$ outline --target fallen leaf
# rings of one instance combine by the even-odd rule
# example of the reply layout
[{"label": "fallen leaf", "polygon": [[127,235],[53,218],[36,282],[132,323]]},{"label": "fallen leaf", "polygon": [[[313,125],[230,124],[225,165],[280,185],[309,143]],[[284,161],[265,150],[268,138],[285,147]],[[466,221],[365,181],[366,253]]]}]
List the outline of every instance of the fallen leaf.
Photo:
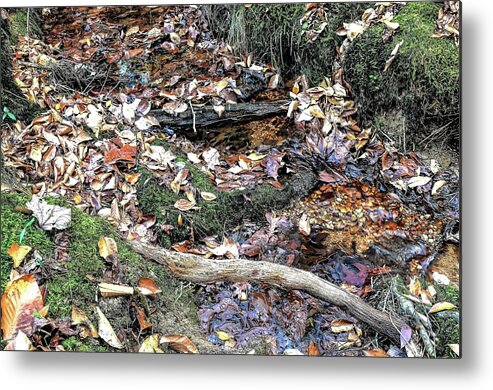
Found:
[{"label": "fallen leaf", "polygon": [[35,351],[36,349],[32,344],[31,342],[25,333],[20,330],[19,330],[16,337],[12,340],[5,346],[4,350],[25,351]]},{"label": "fallen leaf", "polygon": [[401,348],[405,347],[410,341],[412,336],[412,329],[406,326],[403,326],[400,330],[400,336]]},{"label": "fallen leaf", "polygon": [[304,213],[301,217],[298,223],[299,229],[299,230],[303,235],[308,236],[310,235],[311,230],[310,223],[308,217],[308,215]]},{"label": "fallen leaf", "polygon": [[438,302],[431,307],[428,313],[430,314],[446,310],[450,310],[455,308],[456,306],[451,303],[447,302]]},{"label": "fallen leaf", "polygon": [[418,186],[423,186],[430,182],[431,178],[430,177],[422,176],[416,176],[409,179],[408,183],[408,187],[411,188],[420,187]]},{"label": "fallen leaf", "polygon": [[448,347],[458,356],[460,356],[460,345],[458,344],[447,344]]},{"label": "fallen leaf", "polygon": [[446,184],[446,181],[444,180],[439,180],[435,182],[432,188],[431,194],[434,195],[436,195],[441,187]]},{"label": "fallen leaf", "polygon": [[139,26],[137,25],[135,26],[133,26],[128,29],[125,35],[126,35],[126,37],[130,36],[138,32],[139,30]]},{"label": "fallen leaf", "polygon": [[72,324],[80,326],[80,334],[79,334],[81,338],[88,338],[86,337],[98,338],[99,336],[97,330],[89,319],[84,311],[80,310],[74,306],[72,306],[71,316]]},{"label": "fallen leaf", "polygon": [[16,242],[15,241],[7,251],[8,254],[12,257],[13,261],[13,268],[17,268],[21,263],[29,252],[30,252],[32,248],[30,246],[20,245]]},{"label": "fallen leaf", "polygon": [[189,200],[184,199],[180,199],[175,202],[174,207],[181,211],[187,211],[195,207],[195,203],[190,202]]},{"label": "fallen leaf", "polygon": [[17,331],[21,330],[27,335],[31,334],[33,327],[33,321],[35,317],[35,312],[42,311],[44,304],[40,289],[33,274],[27,274],[16,278],[8,283],[2,296],[1,305],[2,311],[1,322],[1,326],[3,333],[3,339],[7,340],[17,335]]},{"label": "fallen leaf", "polygon": [[126,144],[120,149],[116,147],[109,150],[105,152],[104,157],[104,162],[109,165],[114,164],[119,161],[135,162],[136,148],[137,147]]},{"label": "fallen leaf", "polygon": [[336,319],[331,322],[331,331],[334,333],[339,333],[348,332],[354,328],[354,323],[350,321],[343,319]]},{"label": "fallen leaf", "polygon": [[31,201],[25,204],[33,213],[42,229],[50,231],[54,228],[60,230],[68,228],[71,220],[71,209],[55,205],[50,205],[45,201],[41,200],[37,195],[33,195]]},{"label": "fallen leaf", "polygon": [[292,348],[290,349],[285,349],[283,354],[285,355],[292,356],[303,356],[304,354],[297,349]]},{"label": "fallen leaf", "polygon": [[223,341],[226,341],[230,339],[230,336],[226,333],[222,331],[216,331],[216,334],[219,339]]},{"label": "fallen leaf", "polygon": [[140,347],[138,352],[141,353],[164,353],[164,351],[163,350],[159,348],[159,334],[154,334],[146,338]]},{"label": "fallen leaf", "polygon": [[162,291],[152,279],[148,278],[140,278],[138,282],[138,287],[140,292],[144,295],[154,295],[159,293],[162,292]]},{"label": "fallen leaf", "polygon": [[200,193],[202,198],[207,201],[212,201],[216,199],[218,197],[212,193],[206,192],[202,192]]},{"label": "fallen leaf", "polygon": [[100,256],[104,258],[106,260],[109,256],[114,254],[118,254],[117,244],[116,243],[114,239],[109,237],[100,237],[98,243],[99,252]]},{"label": "fallen leaf", "polygon": [[160,344],[168,343],[168,346],[178,352],[185,353],[198,353],[198,349],[193,343],[187,336],[179,335],[165,335],[167,336],[162,336],[160,340]]},{"label": "fallen leaf", "polygon": [[197,164],[201,161],[198,155],[194,153],[190,152],[188,153],[187,154],[187,158],[193,163]]},{"label": "fallen leaf", "polygon": [[315,343],[311,340],[310,341],[307,352],[308,352],[308,356],[320,356],[320,352],[319,349]]},{"label": "fallen leaf", "polygon": [[389,355],[381,348],[377,348],[375,349],[369,350],[365,350],[362,352],[366,355],[364,356],[375,357],[389,357]]},{"label": "fallen leaf", "polygon": [[123,349],[124,347],[120,340],[118,338],[110,323],[99,307],[96,307],[96,312],[99,317],[98,329],[99,327],[98,332],[101,338],[111,346],[118,349]]},{"label": "fallen leaf", "polygon": [[[139,307],[133,303],[134,304],[132,304],[136,311],[136,315],[139,325],[141,333],[142,332],[147,329],[151,327],[152,327],[152,323],[148,321],[143,310]],[[157,338],[156,343],[156,347],[158,346],[158,342],[159,340]]]}]

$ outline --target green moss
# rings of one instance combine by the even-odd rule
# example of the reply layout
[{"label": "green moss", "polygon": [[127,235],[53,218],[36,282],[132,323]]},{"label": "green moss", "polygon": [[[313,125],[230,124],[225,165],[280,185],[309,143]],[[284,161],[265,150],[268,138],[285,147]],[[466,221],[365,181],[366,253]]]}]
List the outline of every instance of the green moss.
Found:
[{"label": "green moss", "polygon": [[[6,252],[14,242],[19,242],[19,237],[22,230],[32,217],[14,210],[16,206],[24,206],[28,200],[27,196],[15,193],[8,193],[2,192],[0,196],[1,210],[0,215],[1,235],[0,239],[1,243],[1,250],[0,254],[1,262],[0,269],[1,283],[0,287],[2,291],[5,287],[9,279],[10,271],[12,267],[12,259]],[[33,251],[37,250],[45,260],[50,257],[54,248],[51,236],[34,224],[28,229],[22,244],[31,246]]]},{"label": "green moss", "polygon": [[[382,36],[384,25],[380,24],[373,26],[356,38],[347,50],[344,65],[344,73],[347,80],[351,85],[357,104],[360,118],[365,126],[379,125],[382,131],[393,133],[392,127],[398,126],[400,132],[404,123],[392,124],[382,119],[382,114],[392,111],[401,112],[405,120],[405,125],[408,130],[407,139],[411,145],[429,135],[431,130],[444,126],[442,135],[455,139],[459,134],[459,52],[452,39],[437,39],[432,37],[440,4],[427,2],[415,2],[405,5],[393,20],[399,24],[399,28],[393,38],[388,43],[383,43]],[[403,42],[394,61],[387,72],[383,71],[385,64],[396,44],[401,41]],[[373,121],[380,115],[380,124]]]},{"label": "green moss", "polygon": [[458,308],[453,310],[432,315],[433,328],[436,334],[436,348],[437,356],[448,358],[457,358],[457,356],[448,346],[448,344],[460,344],[461,335],[460,324],[452,317],[447,315],[457,313],[457,310],[460,310],[460,291],[450,285],[448,286],[435,286],[437,293],[436,302],[448,302],[453,304]]},{"label": "green moss", "polygon": [[74,336],[72,336],[62,341],[62,345],[66,351],[71,352],[108,352],[104,347],[100,345],[94,340],[89,338],[85,339],[80,339]]}]

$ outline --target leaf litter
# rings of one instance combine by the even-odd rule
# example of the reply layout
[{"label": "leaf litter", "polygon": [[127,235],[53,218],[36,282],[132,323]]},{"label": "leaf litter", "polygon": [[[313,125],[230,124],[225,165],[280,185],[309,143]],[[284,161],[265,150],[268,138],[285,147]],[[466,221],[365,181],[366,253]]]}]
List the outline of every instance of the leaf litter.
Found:
[{"label": "leaf litter", "polygon": [[[291,81],[288,89],[274,67],[256,62],[251,56],[235,57],[227,45],[211,41],[199,6],[162,7],[150,8],[156,20],[150,27],[141,16],[144,7],[125,8],[118,24],[112,24],[115,7],[78,8],[77,15],[71,8],[43,9],[50,32],[43,41],[20,36],[13,65],[15,81],[29,98],[45,109],[45,113],[26,125],[19,121],[3,133],[2,152],[20,180],[29,180],[33,198],[28,205],[43,230],[65,230],[70,224],[70,209],[46,204],[42,196],[62,196],[82,211],[108,219],[126,238],[155,241],[156,216],[146,216],[139,208],[136,190],[142,175],[139,166],[166,180],[164,184],[181,197],[174,205],[182,213],[193,212],[197,202],[189,181],[190,171],[177,161],[178,150],[198,169],[206,173],[217,191],[249,190],[264,182],[278,189],[283,187],[278,179],[290,177],[289,159],[304,153],[323,163],[320,172],[321,185],[311,194],[281,213],[267,213],[263,226],[225,236],[173,244],[181,252],[232,258],[245,257],[305,268],[362,297],[372,293],[372,280],[391,271],[388,266],[368,262],[372,255],[385,257],[394,268],[410,267],[411,272],[426,274],[428,262],[438,252],[443,229],[458,222],[457,174],[426,164],[415,154],[399,153],[369,129],[361,129],[354,118],[357,109],[339,65],[318,86],[310,87],[303,75]],[[201,327],[213,344],[247,349],[255,338],[266,339],[273,353],[320,355],[355,354],[350,349],[361,346],[362,327],[343,311],[298,291],[284,292],[254,283],[218,283],[199,289]],[[288,139],[268,145],[261,140],[239,150],[191,141],[173,129],[163,128],[152,113],[158,108],[175,117],[198,105],[211,104],[220,117],[225,105],[248,100],[253,96],[248,83],[252,75],[269,81],[260,88],[275,90],[292,101],[286,111],[292,126]],[[136,294],[153,295],[161,292],[151,279],[139,281],[139,287],[125,286],[115,241],[101,236],[98,249],[109,267],[100,286],[102,297]],[[37,293],[29,303],[12,285],[15,297],[4,294],[5,304],[15,308],[5,326],[11,336],[19,329],[17,343],[28,349],[33,327],[33,308],[43,310],[43,301]],[[366,11],[358,21],[345,23],[337,33],[346,38],[338,52],[342,62],[346,46],[373,23],[384,23],[387,40],[399,26],[392,21],[400,5],[382,3]],[[92,74],[105,74],[104,80],[83,86],[63,87],[45,67],[63,65],[66,57],[72,59],[77,70],[87,67]],[[72,321],[86,337],[100,337],[116,349],[125,348],[99,307],[99,333],[83,314],[73,310]],[[181,353],[197,353],[197,349],[186,335],[151,335],[142,341],[142,352],[160,352],[163,343]],[[323,4],[309,4],[302,21],[307,22],[306,38],[314,42],[324,30],[326,14]],[[452,1],[440,11],[436,35],[458,37],[457,5]],[[16,268],[31,252],[14,242],[10,251]],[[145,312],[134,306],[141,333],[149,329]],[[387,352],[378,349],[363,351],[368,356],[398,355],[391,347]],[[45,319],[44,325],[70,333],[63,323]],[[216,201],[216,195],[207,191],[194,192],[208,203]],[[430,312],[453,309],[446,301],[434,305]],[[410,329],[402,329],[401,349],[410,341]],[[386,71],[398,53],[398,42],[385,66]],[[418,299],[434,300],[420,291]],[[164,148],[158,141],[169,143],[175,148]],[[32,274],[20,278],[34,283]],[[151,66],[144,66],[150,58],[156,59]],[[27,61],[41,67],[24,66]],[[347,234],[359,239],[347,241]]]}]

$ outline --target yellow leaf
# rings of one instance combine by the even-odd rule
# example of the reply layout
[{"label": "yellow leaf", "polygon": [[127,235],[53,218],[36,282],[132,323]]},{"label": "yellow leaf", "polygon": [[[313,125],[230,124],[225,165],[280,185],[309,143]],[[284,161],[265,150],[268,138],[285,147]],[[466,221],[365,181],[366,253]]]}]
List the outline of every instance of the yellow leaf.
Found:
[{"label": "yellow leaf", "polygon": [[115,241],[113,238],[107,237],[100,237],[99,241],[98,242],[99,252],[100,256],[106,259],[111,255],[113,254],[117,254],[118,252],[117,246]]},{"label": "yellow leaf", "polygon": [[13,268],[17,268],[21,263],[29,252],[33,249],[29,246],[19,245],[18,243],[14,242],[8,250],[7,253],[12,257],[13,261]]},{"label": "yellow leaf", "polygon": [[143,353],[164,353],[164,351],[159,348],[159,334],[153,334],[145,339],[140,348],[138,352]]},{"label": "yellow leaf", "polygon": [[268,155],[257,155],[256,153],[252,153],[248,155],[247,158],[252,161],[256,161],[261,160],[267,156]]},{"label": "yellow leaf", "polygon": [[447,302],[440,302],[435,304],[430,308],[429,313],[430,314],[435,313],[441,311],[454,309],[455,307],[456,306],[451,303]]},{"label": "yellow leaf", "polygon": [[126,35],[127,37],[136,33],[139,31],[139,26],[134,26],[130,28],[129,28],[126,33]]},{"label": "yellow leaf", "polygon": [[223,341],[226,341],[230,339],[230,336],[226,333],[222,331],[216,331],[216,333],[219,339]]}]

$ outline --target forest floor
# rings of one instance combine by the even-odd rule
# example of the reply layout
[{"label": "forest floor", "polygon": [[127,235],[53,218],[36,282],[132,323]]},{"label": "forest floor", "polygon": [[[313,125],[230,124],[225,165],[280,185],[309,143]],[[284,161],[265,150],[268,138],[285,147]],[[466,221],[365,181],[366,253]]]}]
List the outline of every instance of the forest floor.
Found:
[{"label": "forest floor", "polygon": [[[3,346],[9,349],[99,351],[297,354],[332,356],[457,356],[459,341],[459,167],[455,154],[402,152],[371,130],[358,127],[356,106],[339,66],[319,86],[310,86],[303,76],[285,81],[272,65],[259,63],[251,56],[236,57],[227,43],[215,41],[198,6],[154,7],[83,7],[42,9],[43,28],[39,37],[20,36],[13,50],[13,78],[23,94],[43,111],[28,124],[6,114],[2,124],[2,264],[1,269]],[[179,281],[170,270],[132,251],[129,241],[141,241],[182,253],[199,255],[208,259],[245,259],[269,262],[308,271],[361,298],[380,311],[407,319],[410,328],[400,328],[400,344],[379,333],[344,309],[299,290],[288,291],[255,280],[201,284]],[[283,113],[249,120],[234,120],[232,105],[283,101]],[[206,126],[196,125],[208,106],[224,123]],[[383,5],[374,10],[376,20],[392,10]],[[412,351],[408,347],[412,339],[419,348]],[[348,24],[345,33],[349,37],[355,33]]]}]

